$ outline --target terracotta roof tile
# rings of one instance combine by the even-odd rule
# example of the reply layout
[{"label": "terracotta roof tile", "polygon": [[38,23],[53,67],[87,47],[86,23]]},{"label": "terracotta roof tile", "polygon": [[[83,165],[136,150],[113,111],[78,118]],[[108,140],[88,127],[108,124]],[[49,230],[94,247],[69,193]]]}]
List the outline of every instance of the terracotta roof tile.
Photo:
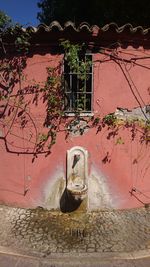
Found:
[{"label": "terracotta roof tile", "polygon": [[[134,27],[129,23],[119,27],[116,23],[112,22],[101,27],[97,25],[90,25],[86,22],[83,22],[77,26],[72,21],[68,21],[62,25],[58,21],[54,21],[48,26],[44,24],[41,24],[36,27],[30,26],[26,28],[22,28],[22,31],[31,33],[30,40],[33,49],[38,49],[42,44],[43,49],[49,48],[49,43],[54,51],[56,47],[58,47],[61,39],[67,39],[73,42],[85,43],[89,45],[90,49],[95,52],[101,46],[105,47],[105,45],[109,47],[111,42],[111,47],[115,47],[119,46],[126,47],[130,45],[136,48],[142,46],[145,48],[150,48],[150,28],[145,28],[141,26]],[[15,38],[8,31],[3,37],[3,42],[9,47],[13,47],[15,42]]]},{"label": "terracotta roof tile", "polygon": [[129,33],[136,33],[138,32],[144,35],[150,32],[150,28],[144,28],[141,26],[134,27],[129,23],[119,27],[116,23],[112,22],[103,26],[104,27],[100,27],[96,25],[90,25],[86,22],[82,22],[79,26],[77,26],[71,21],[67,21],[63,26],[57,21],[52,21],[49,26],[42,24],[38,25],[36,28],[31,26],[27,28],[26,29],[26,30],[30,29],[33,32],[37,32],[41,30],[41,29],[46,32],[50,32],[54,30],[60,31],[64,31],[70,28],[74,31],[76,32],[80,32],[83,30],[85,30],[89,32],[90,33],[94,32],[96,28],[98,31],[105,32],[112,31],[112,30],[119,34],[124,32],[125,31],[129,31]]}]

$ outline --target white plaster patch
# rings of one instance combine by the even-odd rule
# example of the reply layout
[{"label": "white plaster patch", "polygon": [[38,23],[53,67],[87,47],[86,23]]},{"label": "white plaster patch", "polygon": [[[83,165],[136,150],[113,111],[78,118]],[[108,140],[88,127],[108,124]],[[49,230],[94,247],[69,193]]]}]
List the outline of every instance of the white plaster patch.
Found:
[{"label": "white plaster patch", "polygon": [[144,120],[144,121],[148,119],[150,120],[150,106],[148,105],[141,108],[141,107],[132,108],[134,109],[130,110],[122,108],[117,108],[115,112],[115,116],[119,119],[126,120]]},{"label": "white plaster patch", "polygon": [[106,177],[99,171],[101,170],[97,171],[96,170],[94,167],[91,169],[91,173],[89,177],[88,184],[88,209],[91,210],[96,210],[103,209],[112,208],[112,199],[107,183],[107,177]]},{"label": "white plaster patch", "polygon": [[110,177],[104,176],[104,174],[100,170],[93,166],[91,169],[91,173],[88,180],[88,210],[99,210],[114,209],[118,209],[122,207],[130,197],[128,192],[124,193],[125,194],[121,193],[118,187],[115,183],[112,186],[113,181],[112,180],[110,185],[110,179],[107,179]]},{"label": "white plaster patch", "polygon": [[57,169],[55,173],[49,177],[48,183],[45,185],[44,194],[45,198],[45,202],[43,206],[45,208],[50,209],[48,210],[55,209],[59,209],[60,207],[60,199],[62,195],[66,185],[65,175],[62,167],[59,165],[60,166],[55,169]]},{"label": "white plaster patch", "polygon": [[[101,170],[94,166],[92,166],[90,175],[87,178],[88,185],[87,189],[88,201],[88,207],[87,207],[89,211],[100,210],[112,209],[116,209],[120,208],[120,204],[125,202],[124,201],[127,199],[127,195],[120,195],[115,185],[112,189],[112,185],[109,184],[110,181],[107,176],[104,175],[101,171]],[[49,177],[48,181],[45,185],[43,192],[45,200],[45,203],[41,205],[43,207],[49,210],[56,210],[60,209],[60,200],[64,191],[66,184],[66,180],[65,173],[62,166],[60,166],[60,165],[56,167],[56,172],[52,175]]]},{"label": "white plaster patch", "polygon": [[74,137],[83,135],[84,133],[88,132],[89,128],[87,121],[83,119],[79,118],[78,118],[74,120],[69,124],[68,129],[68,130],[71,136],[72,135]]}]

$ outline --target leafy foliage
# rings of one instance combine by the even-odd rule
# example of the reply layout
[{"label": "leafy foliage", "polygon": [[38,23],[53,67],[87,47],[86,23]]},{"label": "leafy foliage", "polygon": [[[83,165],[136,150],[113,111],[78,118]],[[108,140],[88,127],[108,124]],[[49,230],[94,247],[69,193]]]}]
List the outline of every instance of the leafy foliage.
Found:
[{"label": "leafy foliage", "polygon": [[6,50],[3,43],[3,38],[8,35],[13,37],[14,41],[15,49],[17,52],[28,52],[30,44],[29,40],[30,38],[30,30],[28,31],[23,31],[22,29],[22,25],[21,25],[17,23],[13,24],[10,17],[5,14],[4,12],[0,11],[0,40],[3,52],[6,54]]},{"label": "leafy foliage", "polygon": [[85,111],[85,106],[90,100],[86,97],[85,92],[86,94],[86,83],[89,79],[90,77],[88,74],[92,65],[92,63],[91,59],[86,56],[85,55],[85,48],[84,44],[81,45],[77,44],[73,44],[69,42],[71,41],[66,40],[61,42],[62,47],[63,45],[64,51],[64,58],[66,65],[69,70],[74,76],[75,77],[77,82],[78,82],[79,88],[77,85],[79,92],[80,90],[80,96],[75,99],[74,98],[74,103],[73,110],[69,110],[75,112]]},{"label": "leafy foliage", "polygon": [[82,81],[83,80],[87,78],[86,75],[90,70],[92,63],[91,61],[87,59],[86,62],[81,56],[80,58],[80,54],[82,54],[82,49],[84,45],[75,44],[71,44],[70,41],[66,40],[64,41],[62,41],[61,44],[63,46],[65,54],[65,58],[64,58],[68,63],[69,66],[71,70],[74,74],[78,74],[78,75]]},{"label": "leafy foliage", "polygon": [[118,25],[122,25],[126,23],[130,23],[136,26],[138,25],[149,26],[150,1],[148,0],[139,1],[135,0],[125,1],[127,0],[96,0],[90,1],[82,0],[72,0],[74,1],[66,0],[41,0],[38,4],[38,6],[41,10],[37,16],[40,21],[41,22],[49,25],[52,20],[57,20],[61,23],[68,21],[66,20],[71,20],[77,24],[81,22],[86,21],[92,24],[96,24],[102,26],[113,21],[114,22],[118,23]]},{"label": "leafy foliage", "polygon": [[0,10],[0,32],[3,31],[11,25],[11,18],[4,13],[4,12]]},{"label": "leafy foliage", "polygon": [[18,52],[28,52],[28,51],[30,44],[29,39],[30,41],[30,31],[24,31],[23,32],[22,27],[20,24],[16,24],[9,27],[5,30],[4,34],[8,34],[12,35],[15,39],[14,44],[15,42],[15,47]]},{"label": "leafy foliage", "polygon": [[[45,125],[49,125],[48,124],[53,122],[57,119],[62,115],[63,115],[63,92],[61,84],[61,77],[60,70],[60,66],[59,66],[55,68],[49,67],[47,69],[47,79],[44,86],[41,90],[42,93],[43,91],[43,99],[45,103],[46,101],[47,112],[47,116],[45,121]],[[52,128],[55,128],[55,124],[54,123]]]},{"label": "leafy foliage", "polygon": [[[11,57],[7,54],[7,58],[2,56],[0,70],[0,115],[3,127],[8,127],[8,129],[5,136],[0,138],[4,140],[7,151],[13,153],[28,153],[33,154],[33,161],[37,156],[38,154],[45,153],[45,155],[50,155],[52,146],[56,143],[57,134],[60,130],[65,132],[67,137],[75,126],[80,127],[80,113],[83,109],[84,98],[81,93],[80,103],[77,103],[77,111],[76,115],[77,121],[77,125],[74,124],[69,118],[64,116],[64,91],[62,85],[62,62],[56,67],[47,67],[47,78],[44,84],[37,83],[33,86],[29,84],[28,86],[22,88],[23,72],[26,65],[26,53],[30,45],[30,32],[23,32],[20,25],[16,25],[6,29],[1,35],[2,38],[6,31],[14,37],[14,45],[17,50],[21,52],[15,56]],[[116,143],[122,145],[124,142],[119,135],[119,129],[124,127],[130,130],[132,140],[134,140],[137,134],[137,128],[142,128],[140,140],[141,143],[145,142],[147,145],[150,141],[150,134],[149,136],[150,126],[149,121],[141,123],[141,121],[118,121],[118,120],[114,113],[111,113],[102,118],[102,117],[85,118],[85,126],[80,128],[80,132],[81,136],[88,128],[96,128],[96,133],[100,132],[103,128],[107,128],[108,134],[107,139],[109,140],[118,136]],[[67,61],[70,68],[75,74],[78,74],[81,80],[88,79],[86,76],[92,63],[90,61],[84,61],[80,56],[83,52],[85,45],[73,44],[66,40],[67,41],[60,42],[64,50],[65,60]],[[29,121],[32,124],[35,132],[35,139],[29,136],[29,142],[31,140],[34,147],[29,148],[23,152],[14,152],[9,149],[7,141],[7,136],[11,131],[14,123],[19,123],[20,127],[22,130],[28,127]],[[28,107],[33,104],[38,105],[38,100],[42,99],[45,106],[45,114],[42,120],[42,132],[38,130],[36,124],[28,111]],[[110,155],[108,153],[102,162],[109,162]],[[33,96],[33,102],[31,103],[26,96],[32,94]],[[84,97],[84,86],[83,88],[83,95]]]}]

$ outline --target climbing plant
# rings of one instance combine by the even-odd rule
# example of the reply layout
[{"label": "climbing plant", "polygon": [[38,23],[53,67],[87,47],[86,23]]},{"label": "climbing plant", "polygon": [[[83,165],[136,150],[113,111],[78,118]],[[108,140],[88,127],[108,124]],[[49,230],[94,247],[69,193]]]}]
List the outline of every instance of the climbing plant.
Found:
[{"label": "climbing plant", "polygon": [[[29,103],[25,103],[25,95],[31,93],[35,94],[34,103],[36,102],[39,95],[42,95],[43,101],[46,105],[46,116],[43,122],[43,126],[48,129],[46,133],[36,132],[36,142],[33,153],[35,156],[39,153],[49,153],[52,146],[56,141],[56,135],[59,130],[59,126],[61,121],[64,116],[64,93],[62,85],[62,80],[63,78],[61,74],[62,68],[62,62],[56,67],[47,67],[47,78],[44,84],[38,84],[35,80],[34,85],[29,86],[25,88],[22,87],[22,81],[27,78],[24,76],[23,71],[26,65],[27,55],[29,51],[30,47],[30,33],[25,31],[24,33],[19,25],[15,25],[15,27],[8,28],[4,34],[4,38],[8,34],[14,36],[14,41],[15,49],[17,53],[16,56],[10,57],[7,50],[7,46],[2,45],[3,53],[1,60],[0,75],[1,79],[0,83],[1,87],[0,98],[3,107],[5,106],[1,112],[1,118],[3,118],[4,126],[5,124],[6,109],[9,109],[9,117],[12,113],[12,125],[18,116],[21,121],[21,126],[23,129],[26,125],[27,120],[25,118],[27,114],[26,110]],[[79,53],[82,48],[78,45],[73,45],[68,41],[64,41],[60,43],[64,50],[65,56],[65,60],[67,60],[69,65],[71,69],[79,74],[81,79],[84,79],[85,74],[91,63],[87,61],[88,62],[80,61],[79,58]],[[16,90],[14,86],[19,84],[18,90],[13,96],[13,91]],[[13,117],[14,108],[15,110],[15,116]],[[47,149],[45,151],[45,144],[47,145]]]},{"label": "climbing plant", "polygon": [[[5,136],[0,137],[5,143],[7,151],[11,152],[7,145],[7,136],[11,129],[14,122],[19,121],[21,129],[24,129],[28,124],[29,119],[31,120],[36,133],[35,140],[35,144],[32,151],[21,152],[34,154],[34,160],[40,152],[48,155],[51,151],[52,146],[56,143],[57,133],[63,130],[66,134],[66,138],[69,135],[76,123],[75,118],[78,122],[82,116],[83,99],[81,98],[77,105],[77,111],[74,118],[72,119],[66,116],[64,112],[64,104],[65,94],[63,88],[63,77],[62,69],[63,61],[61,61],[57,67],[52,67],[50,66],[46,68],[47,77],[44,83],[40,83],[36,81],[24,88],[22,84],[25,79],[28,82],[26,77],[24,75],[24,70],[26,66],[27,55],[30,50],[30,45],[31,31],[22,31],[20,24],[9,28],[1,35],[2,42],[1,47],[3,54],[1,58],[0,73],[0,118],[4,129],[8,124],[7,120],[9,116],[9,125]],[[117,136],[119,131],[122,127],[131,128],[131,137],[133,141],[136,134],[137,128],[141,127],[141,142],[149,143],[150,139],[150,123],[148,119],[144,121],[139,120],[119,120],[114,112],[105,116],[97,115],[90,117],[84,117],[84,120],[87,124],[79,130],[81,135],[90,128],[96,128],[97,135],[102,129],[107,127],[108,133],[108,139]],[[82,54],[85,52],[86,48],[84,44],[73,44],[67,40],[60,40],[60,44],[63,49],[64,55],[64,60],[66,60],[72,72],[78,75],[81,80],[88,79],[87,74],[88,73],[92,63],[90,60],[83,60]],[[34,104],[38,103],[38,98],[42,99],[45,106],[45,116],[43,120],[43,131],[37,129],[36,125],[29,112],[28,113],[28,108],[32,102],[26,100],[24,96],[28,94],[34,94]],[[11,56],[9,53],[9,47],[3,41],[7,35],[12,36],[15,49],[15,55]],[[110,56],[111,60],[118,63],[120,59],[117,54],[107,54],[104,49],[99,51],[106,56]],[[124,144],[124,140],[119,136],[116,142],[118,144]],[[60,125],[63,125],[63,129],[60,130]],[[19,85],[17,91],[16,90],[16,85]],[[84,93],[84,85],[82,89]]]},{"label": "climbing plant", "polygon": [[[63,60],[67,61],[72,73],[77,74],[82,81],[88,79],[87,75],[92,63],[90,60],[84,60],[82,56],[86,49],[85,45],[74,44],[67,40],[60,40],[60,45],[63,50],[64,57],[55,68],[50,65],[45,69],[46,77],[44,82],[39,82],[35,80],[29,81],[24,71],[27,64],[28,52],[29,54],[31,46],[30,42],[31,36],[31,31],[22,31],[21,26],[16,25],[1,33],[1,40],[0,77],[0,122],[2,133],[0,130],[0,139],[4,142],[6,150],[10,153],[23,154],[31,154],[33,162],[39,154],[50,155],[53,146],[57,141],[57,135],[61,132],[65,133],[66,139],[73,133],[78,135],[82,135],[92,129],[95,134],[102,132],[101,137],[105,132],[105,137],[108,142],[113,140],[115,145],[122,146],[126,143],[122,135],[122,130],[127,130],[130,134],[131,142],[135,140],[138,135],[140,144],[146,145],[150,144],[150,123],[148,115],[141,107],[146,105],[141,99],[137,89],[133,84],[132,77],[129,76],[126,66],[128,63],[142,67],[136,60],[138,59],[128,59],[120,57],[115,49],[109,50],[102,48],[98,53],[104,55],[104,60],[99,61],[99,65],[111,60],[118,66],[128,84],[128,87],[135,99],[143,115],[143,119],[136,118],[130,119],[126,118],[122,119],[117,116],[116,112],[104,115],[100,112],[91,116],[86,116],[82,117],[83,103],[84,99],[81,98],[77,105],[77,111],[72,118],[65,115],[64,108],[64,104],[65,94],[63,86]],[[34,105],[38,107],[40,100],[43,104],[43,109],[45,106],[45,111],[42,117],[41,128],[37,123],[38,119],[32,117],[32,112],[30,112],[30,106]],[[27,143],[26,147],[22,149],[18,144],[12,144],[15,142],[10,142],[10,135],[16,138],[20,133],[24,136],[22,138],[24,145]],[[102,159],[102,164],[110,164],[112,156],[108,149]],[[12,44],[11,50],[6,42],[7,36],[11,36]],[[137,164],[138,160],[134,159],[132,164]],[[17,129],[15,133],[13,131],[13,126]],[[32,99],[28,98],[32,94]],[[83,93],[85,88],[82,87]]]},{"label": "climbing plant", "polygon": [[82,80],[88,79],[87,78],[87,74],[90,70],[90,68],[92,64],[92,62],[88,59],[85,61],[82,57],[83,52],[84,54],[85,44],[80,45],[78,44],[73,44],[69,42],[71,41],[66,40],[61,42],[61,46],[63,46],[64,50],[64,59],[67,61],[70,68],[73,73],[78,74],[78,77]]}]

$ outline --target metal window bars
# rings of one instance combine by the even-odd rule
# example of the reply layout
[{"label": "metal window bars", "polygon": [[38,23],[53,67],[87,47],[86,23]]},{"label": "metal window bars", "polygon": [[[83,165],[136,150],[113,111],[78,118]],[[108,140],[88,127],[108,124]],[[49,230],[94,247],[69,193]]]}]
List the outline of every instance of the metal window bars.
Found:
[{"label": "metal window bars", "polygon": [[[74,112],[88,113],[92,112],[92,107],[93,87],[93,67],[91,63],[91,65],[86,71],[84,74],[84,78],[81,73],[73,72],[71,70],[67,62],[68,61],[64,61],[64,75],[63,73],[64,81],[64,88],[65,98],[64,103],[65,109],[64,107],[66,113],[76,113]],[[82,55],[82,60],[87,61],[87,60],[92,62],[92,55],[90,54],[85,54],[84,57]]]}]

